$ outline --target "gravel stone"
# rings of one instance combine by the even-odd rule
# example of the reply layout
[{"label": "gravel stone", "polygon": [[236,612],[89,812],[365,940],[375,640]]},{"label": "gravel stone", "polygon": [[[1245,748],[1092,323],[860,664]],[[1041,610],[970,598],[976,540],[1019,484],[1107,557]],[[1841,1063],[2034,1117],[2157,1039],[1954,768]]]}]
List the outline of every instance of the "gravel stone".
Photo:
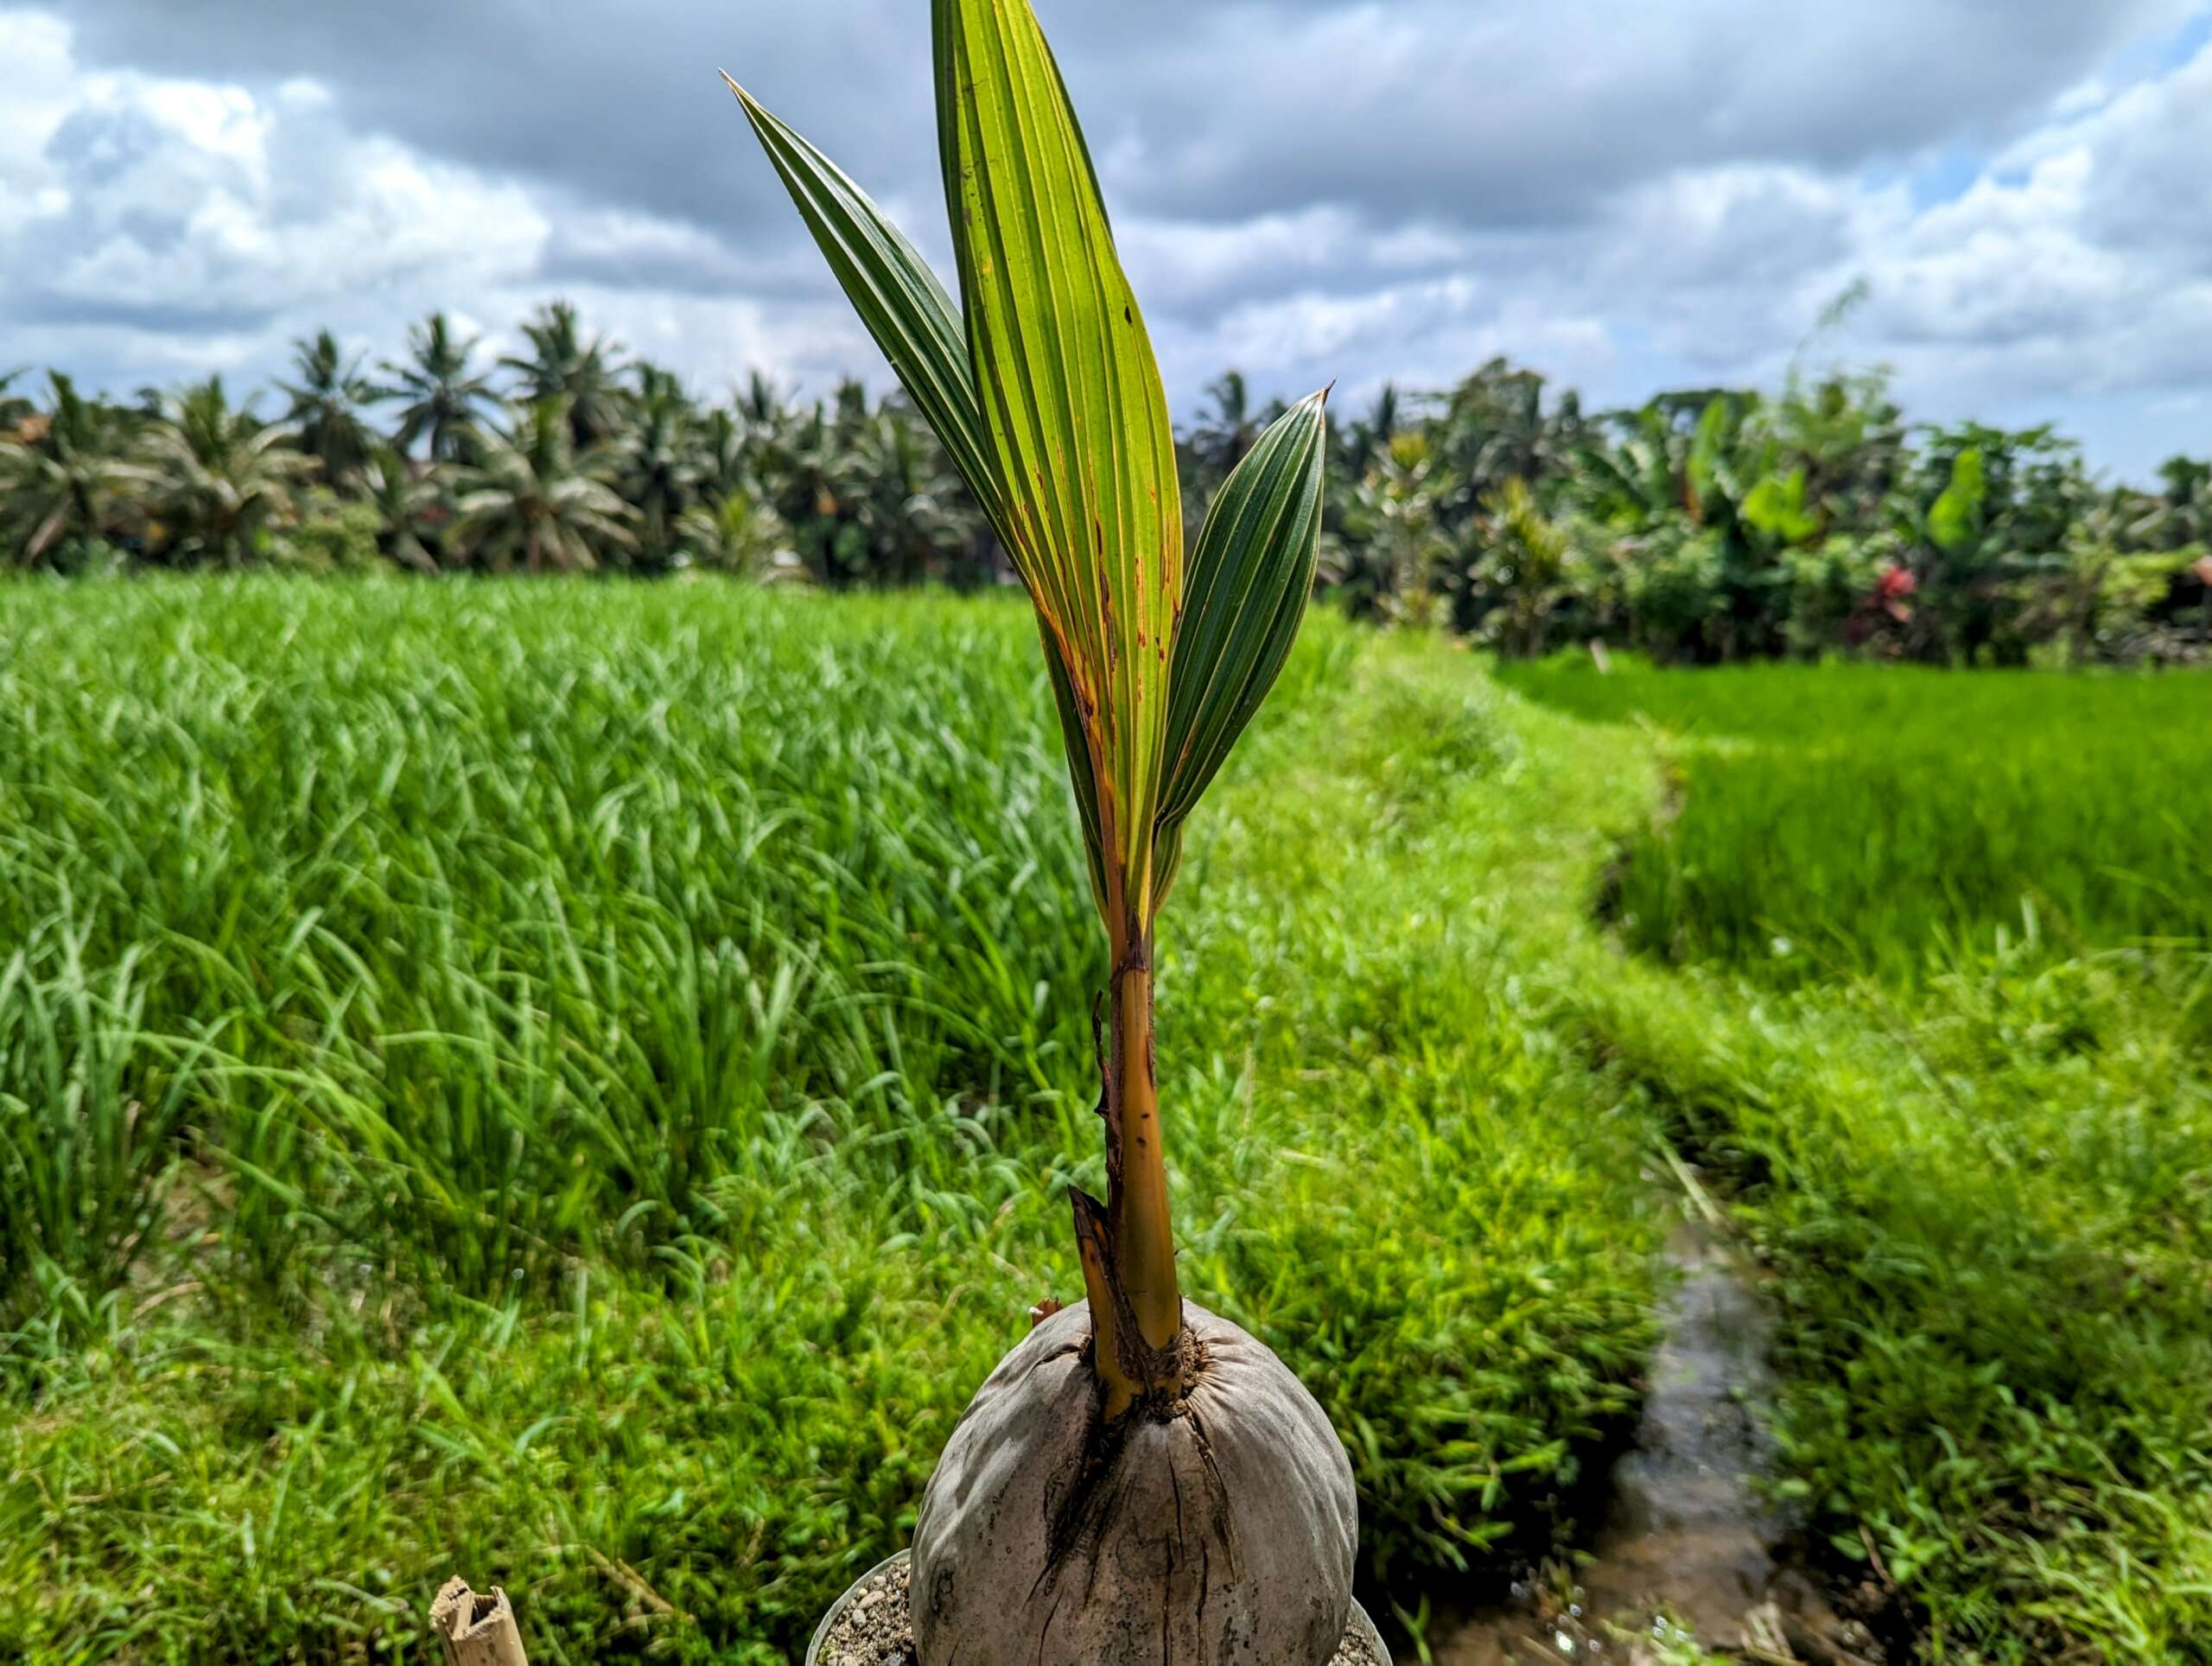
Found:
[{"label": "gravel stone", "polygon": [[[918,1666],[907,1598],[909,1563],[903,1555],[874,1574],[842,1610],[823,1639],[818,1658],[821,1666]],[[1389,1666],[1387,1657],[1377,1657],[1356,1624],[1348,1629],[1331,1666]]]}]

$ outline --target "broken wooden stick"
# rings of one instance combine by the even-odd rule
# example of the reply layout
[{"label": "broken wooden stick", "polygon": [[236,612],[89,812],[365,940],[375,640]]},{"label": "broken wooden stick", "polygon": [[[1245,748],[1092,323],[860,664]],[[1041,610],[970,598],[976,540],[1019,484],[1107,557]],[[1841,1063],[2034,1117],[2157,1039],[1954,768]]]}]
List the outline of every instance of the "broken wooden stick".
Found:
[{"label": "broken wooden stick", "polygon": [[527,1666],[527,1660],[512,1609],[505,1591],[495,1585],[486,1595],[474,1594],[465,1580],[455,1576],[439,1590],[429,1612],[431,1629],[441,1644],[444,1666]]}]

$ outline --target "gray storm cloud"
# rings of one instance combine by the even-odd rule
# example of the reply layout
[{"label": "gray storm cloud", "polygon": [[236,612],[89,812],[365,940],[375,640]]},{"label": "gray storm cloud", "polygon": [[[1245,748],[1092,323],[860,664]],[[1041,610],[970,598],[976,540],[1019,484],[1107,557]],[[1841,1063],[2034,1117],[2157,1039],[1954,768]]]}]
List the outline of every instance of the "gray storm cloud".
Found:
[{"label": "gray storm cloud", "polygon": [[[1466,0],[1041,3],[1086,121],[1180,409],[1231,361],[1269,392],[1338,377],[1355,393],[1387,378],[1433,385],[1503,350],[1610,398],[1636,398],[1669,380],[1777,376],[1829,299],[1862,277],[1872,298],[1827,350],[1896,365],[1904,394],[1929,412],[2089,417],[2091,454],[2136,470],[2180,433],[2212,359],[2212,203],[2201,186],[2212,102],[2206,7],[2154,0],[1990,7],[1961,0],[1780,9],[1736,0],[1530,9]],[[448,306],[497,331],[546,294],[571,293],[617,334],[712,386],[755,365],[802,381],[881,367],[843,315],[713,73],[729,67],[893,206],[926,251],[944,250],[920,0],[823,0],[779,8],[671,0],[645,12],[601,0],[312,8],[247,0],[72,0],[68,7],[0,10],[0,84],[16,131],[0,141],[0,366],[56,358],[118,385],[224,365],[249,378],[278,364],[288,337],[330,323],[365,347],[388,351],[421,310]]]}]

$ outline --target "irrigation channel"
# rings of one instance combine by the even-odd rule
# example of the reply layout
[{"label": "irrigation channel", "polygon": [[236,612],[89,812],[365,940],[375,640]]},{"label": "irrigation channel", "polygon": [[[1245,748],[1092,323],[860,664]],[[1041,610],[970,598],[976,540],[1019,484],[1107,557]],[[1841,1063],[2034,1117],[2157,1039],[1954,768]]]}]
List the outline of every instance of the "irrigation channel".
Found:
[{"label": "irrigation channel", "polygon": [[1872,1666],[1885,1653],[1860,1624],[1839,1618],[1821,1593],[1820,1581],[1792,1560],[1793,1523],[1761,1492],[1772,1458],[1763,1416],[1773,1387],[1767,1359],[1772,1321],[1755,1288],[1756,1271],[1721,1233],[1719,1219],[1691,1215],[1672,1233],[1666,1256],[1675,1275],[1635,1445],[1614,1465],[1607,1517],[1588,1553],[1568,1569],[1547,1569],[1516,1581],[1507,1603],[1436,1617],[1427,1637],[1437,1666],[1539,1666],[1562,1662],[1656,1663],[1695,1657],[1692,1644],[1744,1660],[1822,1666]]}]

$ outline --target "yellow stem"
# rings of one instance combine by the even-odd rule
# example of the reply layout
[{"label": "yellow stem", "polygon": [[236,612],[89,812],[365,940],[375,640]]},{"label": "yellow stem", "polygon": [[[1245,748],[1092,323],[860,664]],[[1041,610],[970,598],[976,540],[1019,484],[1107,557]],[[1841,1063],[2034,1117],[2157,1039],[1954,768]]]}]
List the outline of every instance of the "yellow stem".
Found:
[{"label": "yellow stem", "polygon": [[1117,932],[1109,998],[1109,1138],[1118,1141],[1108,1208],[1115,1252],[1114,1269],[1145,1342],[1154,1351],[1166,1350],[1181,1332],[1183,1319],[1176,1273],[1155,1073],[1151,936],[1140,927],[1133,932]]}]

